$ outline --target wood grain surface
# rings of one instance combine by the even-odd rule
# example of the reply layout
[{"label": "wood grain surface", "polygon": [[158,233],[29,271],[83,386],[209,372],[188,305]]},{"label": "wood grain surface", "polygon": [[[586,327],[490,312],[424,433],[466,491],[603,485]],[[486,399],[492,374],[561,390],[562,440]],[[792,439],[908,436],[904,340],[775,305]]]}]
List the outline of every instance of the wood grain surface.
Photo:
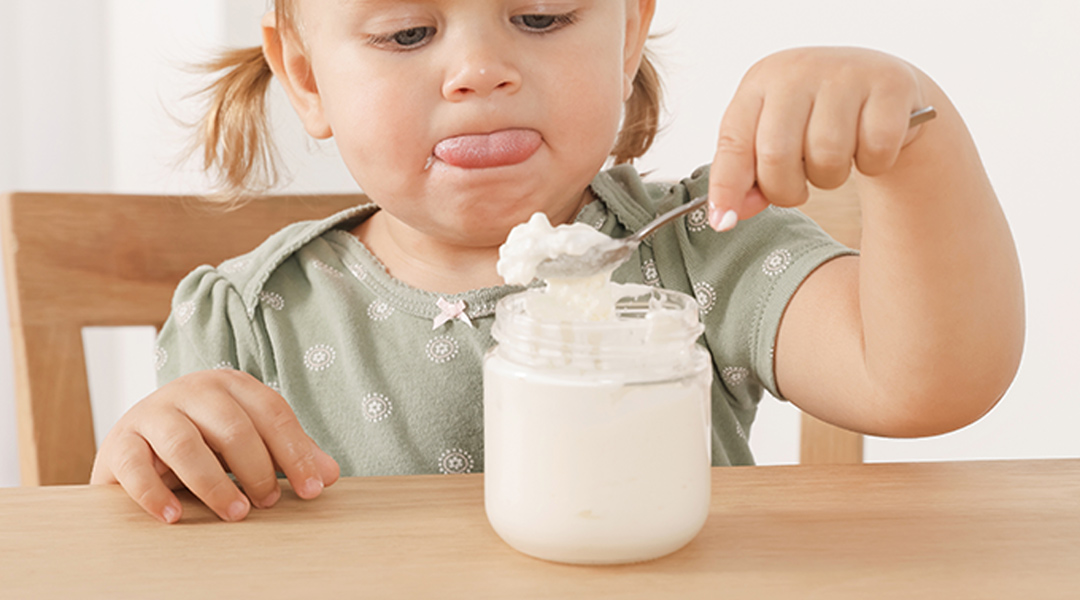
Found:
[{"label": "wood grain surface", "polygon": [[168,527],[145,515],[116,485],[0,489],[0,596],[7,598],[663,598],[1080,598],[1080,459],[1069,460],[714,468],[712,512],[703,532],[685,548],[667,557],[636,565],[588,567],[549,563],[517,553],[497,537],[485,520],[481,475],[343,479],[314,501],[301,501],[287,490],[277,508],[255,511],[242,523],[223,523],[187,496],[182,522]]}]

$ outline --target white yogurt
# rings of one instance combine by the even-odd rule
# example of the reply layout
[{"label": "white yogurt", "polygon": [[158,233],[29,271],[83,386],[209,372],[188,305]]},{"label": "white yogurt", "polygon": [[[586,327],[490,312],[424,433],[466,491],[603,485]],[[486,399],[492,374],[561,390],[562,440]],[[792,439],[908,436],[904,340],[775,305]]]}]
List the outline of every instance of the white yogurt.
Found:
[{"label": "white yogurt", "polygon": [[513,228],[506,241],[500,248],[500,258],[497,264],[497,271],[509,285],[527,285],[535,278],[538,265],[547,259],[565,255],[580,256],[591,249],[613,247],[617,245],[612,238],[583,223],[577,223],[553,227],[545,214],[538,212],[533,215],[530,220]]},{"label": "white yogurt", "polygon": [[[646,560],[667,554],[685,545],[701,530],[709,510],[711,469],[710,359],[696,341],[702,331],[694,299],[684,294],[641,286],[611,284],[605,277],[588,281],[559,282],[504,298],[498,305],[492,334],[499,343],[484,359],[485,442],[485,505],[491,526],[510,545],[527,554],[554,561],[578,563],[616,563]],[[544,248],[532,254],[512,247],[513,233],[502,258],[531,256],[532,268],[552,252],[563,252],[556,238],[570,226],[548,227],[553,238],[530,237],[531,248]],[[500,263],[500,268],[532,280],[527,266]],[[580,228],[561,240],[603,236],[590,228],[579,235]]]}]

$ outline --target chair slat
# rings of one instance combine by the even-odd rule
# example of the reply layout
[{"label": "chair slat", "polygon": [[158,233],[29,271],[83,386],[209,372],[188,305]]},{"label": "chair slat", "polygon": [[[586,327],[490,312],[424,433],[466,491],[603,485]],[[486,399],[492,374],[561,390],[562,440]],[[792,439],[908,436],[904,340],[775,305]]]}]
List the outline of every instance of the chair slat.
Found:
[{"label": "chair slat", "polygon": [[[811,187],[811,200],[801,209],[836,240],[852,248],[859,248],[861,235],[861,211],[853,177],[842,186],[834,190],[823,190]],[[800,464],[838,464],[861,463],[864,458],[864,440],[862,435],[828,424],[803,412],[800,425]]]},{"label": "chair slat", "polygon": [[17,393],[20,468],[23,485],[81,484],[88,482],[96,449],[81,330],[64,326],[30,325],[23,331],[23,363],[28,376]]}]

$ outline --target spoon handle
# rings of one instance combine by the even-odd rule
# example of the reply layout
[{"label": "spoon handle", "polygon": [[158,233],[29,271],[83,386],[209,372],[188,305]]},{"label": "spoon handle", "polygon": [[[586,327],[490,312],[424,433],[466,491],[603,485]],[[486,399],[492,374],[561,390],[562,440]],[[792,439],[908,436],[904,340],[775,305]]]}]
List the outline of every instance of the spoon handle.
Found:
[{"label": "spoon handle", "polygon": [[927,106],[927,107],[917,110],[911,113],[909,119],[909,128],[919,125],[936,117],[937,115],[936,109],[932,106]]},{"label": "spoon handle", "polygon": [[[704,205],[708,200],[707,196],[703,196],[675,208],[657,217],[637,232],[627,238],[627,243],[639,243],[658,229],[671,221],[697,209]],[[933,105],[911,112],[909,119],[909,128],[933,119],[937,114]]]},{"label": "spoon handle", "polygon": [[633,243],[639,242],[646,238],[658,229],[671,221],[697,209],[704,205],[708,201],[708,196],[702,196],[687,203],[679,206],[657,217],[651,221],[644,227],[631,236],[626,239]]}]

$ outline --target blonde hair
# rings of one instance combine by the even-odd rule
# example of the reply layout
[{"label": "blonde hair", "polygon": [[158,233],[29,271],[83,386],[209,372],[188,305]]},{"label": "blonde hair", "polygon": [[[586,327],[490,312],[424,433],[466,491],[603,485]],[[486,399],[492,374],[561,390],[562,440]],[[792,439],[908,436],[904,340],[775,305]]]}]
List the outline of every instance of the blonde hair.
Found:
[{"label": "blonde hair", "polygon": [[[199,93],[206,98],[208,106],[205,114],[196,125],[192,151],[202,155],[203,167],[213,179],[216,192],[211,198],[227,204],[236,204],[252,196],[267,193],[279,181],[278,158],[267,119],[266,97],[273,74],[260,47],[226,50],[216,59],[201,66],[201,70],[218,76]],[[662,106],[662,83],[651,52],[646,48],[633,82],[633,90],[624,108],[623,123],[611,153],[615,164],[629,163],[645,154],[657,136]],[[295,30],[296,19],[292,0],[275,0],[277,31]]]}]

